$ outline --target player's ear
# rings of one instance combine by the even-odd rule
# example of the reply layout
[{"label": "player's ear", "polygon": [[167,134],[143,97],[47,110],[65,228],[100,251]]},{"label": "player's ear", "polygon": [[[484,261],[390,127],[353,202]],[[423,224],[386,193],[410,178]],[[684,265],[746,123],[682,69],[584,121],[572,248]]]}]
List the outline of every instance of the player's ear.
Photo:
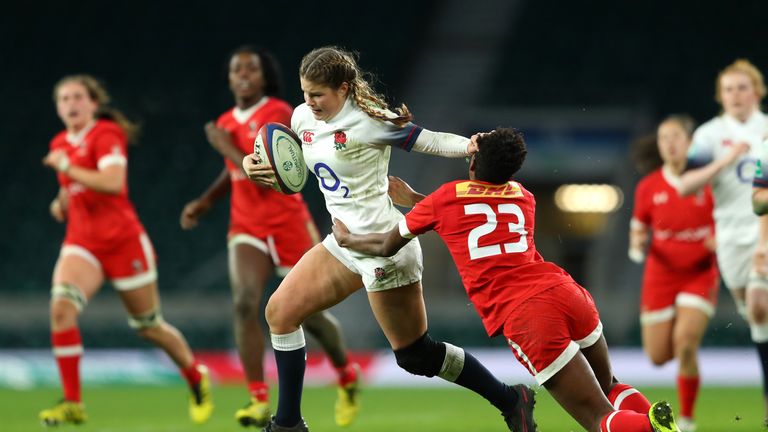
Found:
[{"label": "player's ear", "polygon": [[469,172],[474,174],[474,173],[476,170],[476,160],[475,155],[472,155],[469,161]]}]

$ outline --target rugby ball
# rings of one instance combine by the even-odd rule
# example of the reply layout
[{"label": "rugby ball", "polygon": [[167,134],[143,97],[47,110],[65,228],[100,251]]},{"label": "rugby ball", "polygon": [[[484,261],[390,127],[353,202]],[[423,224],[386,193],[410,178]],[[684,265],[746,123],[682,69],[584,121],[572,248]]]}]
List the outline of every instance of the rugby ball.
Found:
[{"label": "rugby ball", "polygon": [[280,123],[271,122],[263,125],[258,132],[254,145],[254,154],[265,164],[269,164],[274,171],[276,181],[274,188],[285,194],[294,194],[300,192],[306,183],[308,176],[307,168],[303,156],[300,140],[290,128]]}]

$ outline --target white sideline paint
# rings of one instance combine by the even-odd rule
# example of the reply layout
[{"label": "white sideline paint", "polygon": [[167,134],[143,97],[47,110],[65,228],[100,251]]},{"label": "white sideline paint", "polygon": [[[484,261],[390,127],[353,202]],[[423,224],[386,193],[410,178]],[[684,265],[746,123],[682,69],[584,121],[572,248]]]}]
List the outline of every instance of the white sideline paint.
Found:
[{"label": "white sideline paint", "polygon": [[[85,385],[118,383],[144,385],[173,383],[179,380],[177,369],[160,350],[118,350],[86,349],[81,365],[82,377]],[[756,351],[751,347],[738,348],[708,348],[700,351],[699,359],[703,386],[758,386],[760,382],[760,372]],[[51,351],[46,349],[28,350],[0,350],[0,387],[20,389],[58,385],[58,374]],[[639,387],[648,386],[674,387],[677,364],[673,361],[660,368],[653,367],[639,348],[619,348],[611,350],[612,365],[617,379]],[[432,379],[410,375],[398,367],[392,352],[384,350],[374,353],[372,363],[364,372],[367,385],[384,387],[421,386],[454,386],[441,379]],[[500,379],[506,382],[534,384],[533,378],[515,358],[508,348],[496,349],[469,349],[465,351],[475,356]],[[328,361],[308,369],[305,379],[307,385],[327,385],[335,380],[335,373]],[[270,380],[277,380],[273,354],[267,353],[265,357],[265,372]],[[238,362],[236,353],[232,350],[229,354],[234,364]]]}]

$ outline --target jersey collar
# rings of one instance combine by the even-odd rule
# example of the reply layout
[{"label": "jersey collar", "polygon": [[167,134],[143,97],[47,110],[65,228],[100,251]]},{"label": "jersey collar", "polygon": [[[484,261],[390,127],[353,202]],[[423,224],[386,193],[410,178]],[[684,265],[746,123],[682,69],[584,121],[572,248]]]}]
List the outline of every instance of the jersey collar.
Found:
[{"label": "jersey collar", "polygon": [[664,164],[661,169],[662,175],[666,182],[674,188],[679,190],[682,184],[680,176],[679,176],[672,172],[673,171]]},{"label": "jersey collar", "polygon": [[80,147],[84,143],[84,139],[87,134],[94,128],[97,122],[93,120],[77,133],[72,133],[68,132],[66,135],[66,141],[70,144],[74,146]]},{"label": "jersey collar", "polygon": [[353,104],[354,103],[350,94],[346,100],[341,110],[332,118],[325,122],[328,124],[332,124],[337,123],[343,120],[348,114],[354,110]]},{"label": "jersey collar", "polygon": [[242,111],[238,106],[234,108],[232,113],[235,120],[241,125],[246,123],[258,109],[262,107],[267,102],[269,98],[267,96],[263,96],[257,103],[250,107]]},{"label": "jersey collar", "polygon": [[757,125],[762,119],[764,114],[757,108],[745,122],[740,121],[734,117],[728,114],[723,114],[723,118],[725,119],[726,123],[732,127],[743,128],[751,128]]}]

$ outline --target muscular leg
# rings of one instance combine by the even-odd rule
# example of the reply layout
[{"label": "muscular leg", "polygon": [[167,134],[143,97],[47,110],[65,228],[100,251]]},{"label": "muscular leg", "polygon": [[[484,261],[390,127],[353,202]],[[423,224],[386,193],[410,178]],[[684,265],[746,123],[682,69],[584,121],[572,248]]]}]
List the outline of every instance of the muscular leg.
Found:
[{"label": "muscular leg", "polygon": [[756,345],[761,363],[763,374],[763,386],[766,415],[766,424],[768,424],[768,289],[764,286],[757,288],[751,287],[747,290],[746,297],[747,315],[750,323],[751,335],[753,341]]},{"label": "muscular leg", "polygon": [[[585,355],[579,352],[557,373],[544,383],[544,387],[548,390],[553,397],[582,427],[591,432],[600,431],[600,423],[604,417],[615,410],[606,397],[604,391],[605,382],[600,383]],[[610,373],[610,363],[600,361],[600,365],[603,381],[606,381],[606,373]],[[597,351],[592,351],[594,358]]]},{"label": "muscular leg", "polygon": [[650,403],[639,391],[628,385],[620,382],[614,377],[611,366],[608,351],[607,344],[603,335],[601,335],[597,342],[591,346],[581,350],[581,352],[588,363],[596,380],[602,392],[607,398],[610,404],[617,410],[622,409],[631,410],[639,413],[646,414],[650,407]]},{"label": "muscular leg", "polygon": [[303,324],[306,329],[321,345],[336,369],[341,368],[348,364],[347,352],[342,335],[341,327],[337,319],[329,311],[321,311],[307,317]]},{"label": "muscular leg", "polygon": [[288,274],[267,303],[265,315],[270,328],[272,343],[278,368],[279,384],[279,393],[278,406],[274,420],[276,425],[287,427],[293,427],[302,422],[300,407],[306,353],[304,337],[299,325],[311,315],[335,305],[363,286],[360,276],[352,272],[334,257],[322,244],[318,244],[305,254]]},{"label": "muscular leg", "polygon": [[478,361],[470,354],[456,346],[432,340],[427,333],[427,320],[425,306],[423,300],[421,283],[417,282],[412,284],[393,289],[367,293],[371,307],[378,322],[394,351],[399,365],[410,373],[430,377],[437,375],[444,379],[469,389],[482,396],[504,413],[509,411],[517,403],[518,395],[507,385],[499,381]]},{"label": "muscular leg", "polygon": [[675,323],[675,319],[671,319],[660,322],[645,324],[641,326],[642,338],[642,343],[645,353],[653,364],[657,366],[661,366],[665,364],[674,357],[673,337],[672,336]]},{"label": "muscular leg", "polygon": [[264,382],[263,364],[264,346],[264,337],[260,319],[261,307],[261,302],[266,284],[275,271],[271,258],[265,253],[251,245],[240,243],[229,248],[229,275],[232,291],[234,307],[234,324],[235,338],[242,365],[248,382]]},{"label": "muscular leg", "polygon": [[65,400],[80,402],[80,395],[79,361],[83,350],[77,319],[81,310],[89,300],[93,297],[103,284],[104,276],[95,258],[91,255],[68,254],[60,256],[55,267],[52,280],[53,287],[50,308],[51,331],[53,351],[60,374]]},{"label": "muscular leg", "polygon": [[190,348],[183,336],[177,329],[162,319],[160,313],[160,304],[156,281],[143,286],[132,290],[119,291],[120,296],[129,315],[135,320],[140,319],[142,323],[136,323],[135,327],[140,336],[148,340],[165,351],[179,368],[186,369],[193,365],[194,359]]},{"label": "muscular leg", "polygon": [[699,309],[687,307],[678,307],[673,335],[675,356],[679,363],[679,370],[677,382],[681,416],[688,419],[693,418],[693,409],[700,384],[697,354],[709,319],[707,315]]}]

